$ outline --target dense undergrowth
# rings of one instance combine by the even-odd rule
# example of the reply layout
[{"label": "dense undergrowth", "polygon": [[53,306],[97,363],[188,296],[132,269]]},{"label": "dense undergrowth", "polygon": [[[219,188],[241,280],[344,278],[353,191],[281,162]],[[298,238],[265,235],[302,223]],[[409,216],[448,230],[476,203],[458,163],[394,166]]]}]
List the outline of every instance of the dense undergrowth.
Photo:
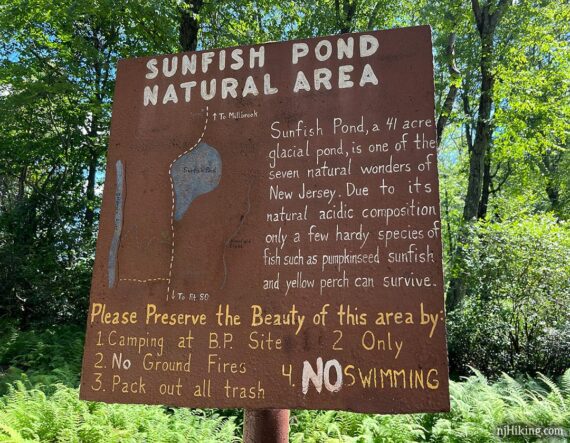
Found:
[{"label": "dense undergrowth", "polygon": [[0,318],[0,395],[6,394],[9,384],[24,378],[29,386],[40,384],[49,392],[55,384],[60,383],[71,387],[78,386],[80,373],[81,359],[83,354],[84,330],[81,326],[70,325],[56,326],[49,328],[22,331],[14,324]]},{"label": "dense undergrowth", "polygon": [[[232,442],[241,440],[242,415],[240,410],[194,410],[153,406],[108,404],[81,401],[77,396],[84,330],[75,326],[62,326],[41,330],[22,331],[2,321],[0,345],[0,442],[194,442]],[[544,375],[516,380],[504,374],[493,382],[474,369],[471,376],[450,384],[452,412],[443,414],[387,415],[371,415],[329,411],[293,411],[291,419],[291,441],[311,443],[328,442],[471,442],[497,442],[496,428],[504,424],[520,424],[536,426],[560,426],[570,430],[570,369],[555,382]],[[521,439],[512,441],[533,441]]]},{"label": "dense undergrowth", "polygon": [[18,382],[3,399],[0,408],[0,441],[19,442],[37,441],[46,442],[197,442],[215,441],[226,442],[238,441],[237,428],[233,418],[224,418],[212,411],[189,410],[184,408],[176,409],[153,406],[106,404],[79,400],[77,389],[58,384],[52,395],[46,395],[41,389],[27,389],[22,382]]},{"label": "dense undergrowth", "polygon": [[[533,380],[517,381],[505,375],[493,384],[478,372],[461,382],[451,382],[451,412],[444,414],[386,415],[371,415],[329,411],[294,411],[291,421],[291,441],[311,443],[330,442],[352,442],[356,443],[377,442],[487,442],[500,441],[496,434],[496,427],[506,424],[522,424],[534,426],[558,426],[570,428],[570,370],[556,383],[543,376]],[[0,441],[7,442],[205,442],[229,442],[240,441],[241,427],[237,425],[236,417],[226,416],[215,410],[193,410],[155,406],[105,404],[78,400],[78,389],[59,384],[51,387],[51,394],[46,394],[42,389],[26,387],[25,380],[13,384],[6,395],[0,400]],[[512,441],[531,441],[521,439]]]}]

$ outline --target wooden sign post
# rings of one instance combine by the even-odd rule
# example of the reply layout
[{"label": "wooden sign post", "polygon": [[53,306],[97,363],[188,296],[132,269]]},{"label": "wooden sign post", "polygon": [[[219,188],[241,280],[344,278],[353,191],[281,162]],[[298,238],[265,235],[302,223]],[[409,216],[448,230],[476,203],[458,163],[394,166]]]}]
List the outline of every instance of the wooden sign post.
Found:
[{"label": "wooden sign post", "polygon": [[246,436],[257,436],[259,417],[270,417],[273,430],[286,421],[287,411],[273,412],[267,408],[337,409],[361,412],[400,413],[447,411],[449,404],[438,187],[431,32],[426,26],[125,60],[118,66],[108,162],[91,294],[81,386],[82,399],[112,402],[252,409],[246,413]]},{"label": "wooden sign post", "polygon": [[285,443],[289,441],[289,410],[285,409],[272,409],[250,410],[246,409],[244,412],[244,443],[256,443],[260,442],[269,443]]}]

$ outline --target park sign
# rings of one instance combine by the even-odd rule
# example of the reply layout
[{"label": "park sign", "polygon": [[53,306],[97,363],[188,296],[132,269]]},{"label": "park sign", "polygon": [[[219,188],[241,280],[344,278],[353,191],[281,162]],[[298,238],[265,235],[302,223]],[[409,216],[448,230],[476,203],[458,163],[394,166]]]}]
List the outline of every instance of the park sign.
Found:
[{"label": "park sign", "polygon": [[97,401],[207,407],[338,409],[363,412],[400,413],[448,410],[449,404],[434,104],[433,64],[430,27],[417,27],[123,60],[118,65],[109,151],[89,309],[80,398]]}]

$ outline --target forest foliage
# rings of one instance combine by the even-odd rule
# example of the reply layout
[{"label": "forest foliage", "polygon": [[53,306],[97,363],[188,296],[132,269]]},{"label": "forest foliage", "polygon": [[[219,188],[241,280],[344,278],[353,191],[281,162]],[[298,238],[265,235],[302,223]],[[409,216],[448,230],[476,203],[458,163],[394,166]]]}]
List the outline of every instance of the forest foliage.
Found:
[{"label": "forest foliage", "polygon": [[[193,410],[160,406],[106,404],[79,400],[77,387],[81,362],[82,327],[59,325],[43,331],[22,331],[14,326],[4,328],[1,336],[9,338],[0,344],[0,366],[8,368],[0,379],[0,442],[18,443],[36,441],[81,442],[123,442],[127,441],[186,442],[241,442],[243,423],[242,410]],[[554,379],[538,373],[537,378],[523,377],[515,379],[503,373],[490,382],[480,371],[468,368],[469,375],[456,382],[450,382],[451,412],[443,414],[390,415],[362,414],[334,411],[292,411],[289,441],[312,443],[328,442],[332,443],[401,442],[419,441],[456,443],[506,441],[497,437],[497,428],[509,424],[531,426],[570,428],[570,369]],[[511,441],[529,441],[520,437]]]},{"label": "forest foliage", "polygon": [[[441,201],[451,360],[454,377],[467,373],[470,364],[493,376],[500,373],[561,375],[569,366],[570,234],[567,222],[570,214],[570,159],[568,141],[570,60],[569,56],[570,10],[564,0],[390,0],[232,1],[75,0],[4,0],[0,9],[0,235],[0,316],[24,331],[84,324],[92,265],[107,147],[116,64],[120,58],[308,37],[430,23],[433,30]],[[26,361],[18,361],[17,367],[25,368]]]},{"label": "forest foliage", "polygon": [[[519,382],[504,374],[493,385],[478,371],[461,383],[452,382],[450,386],[452,409],[448,414],[371,415],[331,411],[292,411],[290,441],[309,443],[357,443],[380,442],[392,443],[417,441],[454,443],[520,441],[500,438],[497,434],[498,426],[523,424],[527,426],[570,428],[570,370],[564,374],[558,385],[544,375],[533,381]],[[19,381],[0,401],[0,442],[19,443],[41,441],[76,442],[124,442],[128,441],[193,442],[241,442],[241,427],[234,416],[227,417],[214,410],[173,409],[157,406],[108,404],[80,401],[76,389],[56,384],[54,393],[48,397],[41,389],[27,387]]]},{"label": "forest foliage", "polygon": [[565,0],[249,0],[137,0],[2,0],[0,7],[0,309],[0,441],[20,442],[35,441],[240,441],[242,417],[234,411],[174,409],[154,406],[112,405],[79,401],[77,388],[109,133],[112,99],[117,61],[122,58],[388,28],[429,24],[433,33],[440,188],[450,363],[453,378],[450,413],[391,416],[354,414],[331,411],[297,411],[292,415],[291,441],[382,442],[413,441],[454,442],[498,441],[495,428],[506,423],[570,427],[570,151],[568,142],[570,109],[570,8]]}]

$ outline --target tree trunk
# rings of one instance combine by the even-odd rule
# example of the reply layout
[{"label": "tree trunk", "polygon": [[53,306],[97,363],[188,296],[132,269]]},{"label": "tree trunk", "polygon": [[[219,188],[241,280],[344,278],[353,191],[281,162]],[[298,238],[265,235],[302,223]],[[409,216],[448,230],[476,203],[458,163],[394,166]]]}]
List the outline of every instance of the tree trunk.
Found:
[{"label": "tree trunk", "polygon": [[492,44],[493,34],[483,36],[483,42],[481,62],[480,68],[482,76],[475,139],[471,153],[469,164],[468,186],[463,214],[463,219],[468,222],[477,216],[482,191],[486,154],[492,139],[492,129],[491,114],[493,102],[492,95],[494,82],[494,78],[491,70]]},{"label": "tree trunk", "polygon": [[[480,65],[482,74],[478,117],[476,126],[475,139],[470,153],[468,185],[463,214],[463,222],[468,223],[477,216],[481,199],[484,174],[486,153],[491,140],[492,129],[491,120],[493,78],[490,67],[490,59],[492,52],[492,35],[486,37],[483,45]],[[458,247],[454,259],[455,264],[459,269],[459,273],[451,279],[447,293],[446,306],[448,312],[453,311],[464,299],[466,292],[465,278],[462,272],[463,249]],[[468,230],[466,225],[460,228],[458,244],[462,245],[468,242]]]},{"label": "tree trunk", "polygon": [[92,30],[92,37],[91,42],[98,55],[94,58],[93,65],[95,76],[95,96],[92,102],[92,116],[87,135],[88,139],[89,155],[87,169],[86,200],[85,221],[86,228],[84,235],[88,236],[92,234],[92,229],[95,218],[95,198],[96,176],[98,165],[98,158],[99,154],[98,143],[100,117],[103,103],[103,92],[106,86],[106,82],[110,66],[106,65],[106,73],[103,72],[103,65],[98,57],[104,55],[106,47],[110,42],[105,42],[102,36],[101,29],[96,25]]},{"label": "tree trunk", "polygon": [[560,208],[560,202],[559,195],[560,197],[559,187],[555,184],[550,181],[549,181],[547,185],[546,186],[546,192],[551,205],[551,210],[555,212],[557,212]]},{"label": "tree trunk", "polygon": [[491,193],[492,178],[491,173],[491,154],[490,150],[488,150],[485,157],[484,164],[483,178],[481,198],[479,204],[477,216],[477,219],[484,219],[487,214],[489,200]]},{"label": "tree trunk", "polygon": [[[96,175],[98,163],[98,159],[95,152],[91,151],[91,156],[89,160],[86,193],[87,205],[85,215],[85,220],[87,227],[91,228],[93,226],[94,218],[95,187],[96,183]],[[87,231],[90,232],[90,229]]]},{"label": "tree trunk", "polygon": [[94,141],[98,134],[98,127],[99,119],[97,114],[93,114],[88,134],[89,142],[89,152],[87,180],[86,191],[86,199],[85,222],[87,228],[86,234],[90,233],[94,222],[95,214],[95,197],[96,175],[98,164],[98,155],[96,147],[94,145]]},{"label": "tree trunk", "polygon": [[16,200],[17,204],[21,204],[23,202],[25,194],[25,184],[27,177],[28,170],[28,166],[23,166],[20,172],[20,174],[18,178],[18,192],[16,198]]},{"label": "tree trunk", "polygon": [[[492,141],[493,126],[492,118],[494,76],[493,72],[494,42],[495,31],[500,20],[511,0],[500,0],[496,6],[489,1],[481,8],[478,0],[472,0],[472,9],[481,41],[481,52],[480,61],[481,81],[478,111],[474,143],[470,151],[468,185],[463,214],[463,226],[460,228],[457,245],[469,243],[469,235],[468,224],[477,217],[481,201],[486,157]],[[450,281],[446,299],[446,308],[449,313],[461,304],[466,294],[466,287],[465,276],[462,270],[463,252],[462,246],[458,246],[453,262],[457,273]]]},{"label": "tree trunk", "polygon": [[558,182],[559,169],[563,158],[563,152],[553,154],[550,150],[543,154],[539,166],[540,169],[546,177],[546,183],[545,190],[551,206],[551,210],[555,212],[559,211],[561,205],[560,198],[560,185]]},{"label": "tree trunk", "polygon": [[198,35],[200,27],[200,24],[196,16],[200,11],[203,5],[203,0],[184,0],[184,6],[179,8],[180,15],[179,42],[180,46],[183,51],[191,51],[196,50],[198,41]]},{"label": "tree trunk", "polygon": [[450,77],[450,84],[448,92],[440,113],[437,123],[437,140],[440,144],[444,128],[446,126],[452,111],[458,90],[457,83],[458,82],[460,73],[456,66],[455,59],[455,47],[456,35],[453,31],[449,36],[447,48],[448,66]]},{"label": "tree trunk", "polygon": [[335,9],[337,21],[337,25],[340,33],[348,33],[352,31],[353,26],[353,21],[356,13],[357,7],[357,0],[349,1],[351,0],[343,0],[342,7],[342,11],[341,9],[340,0],[335,0]]}]

